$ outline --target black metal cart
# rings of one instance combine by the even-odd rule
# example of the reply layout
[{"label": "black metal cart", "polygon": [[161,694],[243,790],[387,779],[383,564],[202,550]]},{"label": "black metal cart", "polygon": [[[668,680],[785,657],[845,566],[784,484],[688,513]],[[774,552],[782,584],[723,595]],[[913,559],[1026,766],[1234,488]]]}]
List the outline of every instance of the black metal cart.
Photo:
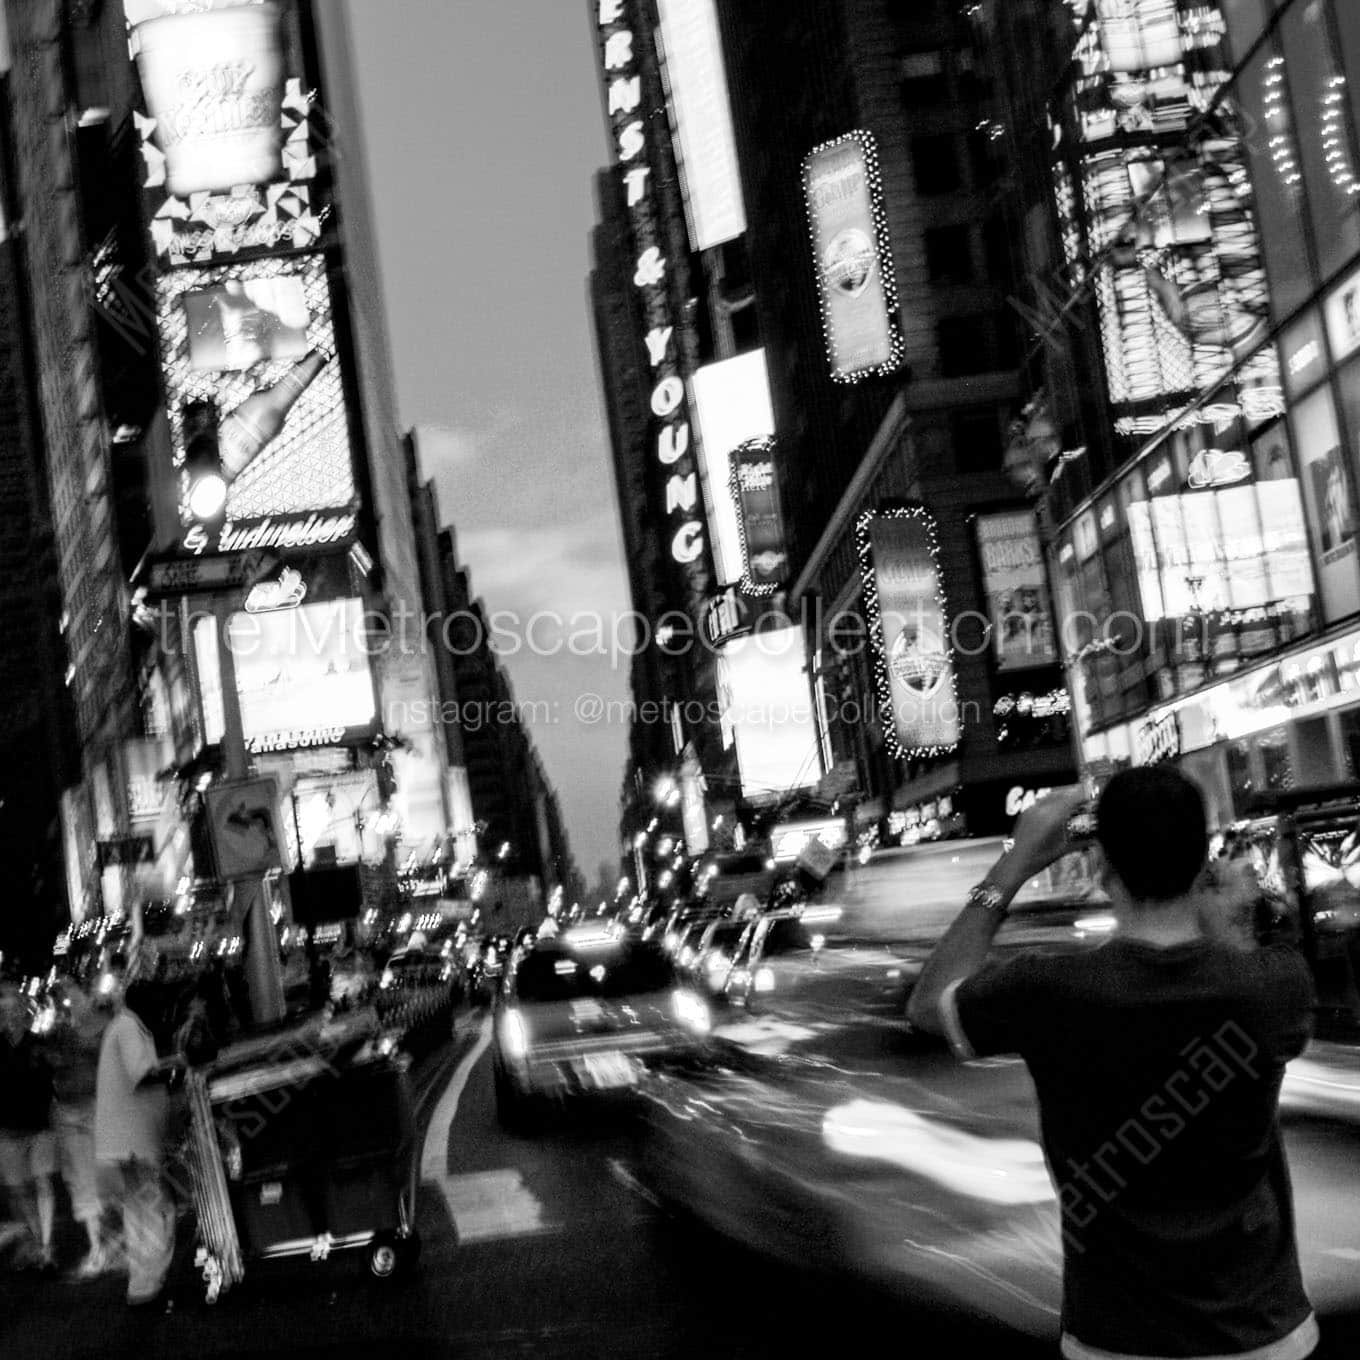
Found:
[{"label": "black metal cart", "polygon": [[1318,998],[1318,1035],[1354,1041],[1360,1038],[1360,787],[1354,784],[1274,793],[1258,797],[1249,808],[1250,816],[1228,829],[1224,851],[1233,857],[1250,857],[1264,890],[1255,927],[1259,940],[1281,939],[1299,945],[1312,967]]},{"label": "black metal cart", "polygon": [[392,1278],[413,1266],[420,1250],[415,1221],[419,1162],[413,1101],[405,1058],[378,1030],[373,1016],[358,1015],[334,1025],[316,1021],[232,1047],[210,1065],[191,1071],[186,1081],[190,1112],[189,1164],[198,1226],[197,1265],[210,1303],[242,1279],[248,1262],[290,1257],[321,1261],[338,1251],[362,1251],[375,1278]]}]

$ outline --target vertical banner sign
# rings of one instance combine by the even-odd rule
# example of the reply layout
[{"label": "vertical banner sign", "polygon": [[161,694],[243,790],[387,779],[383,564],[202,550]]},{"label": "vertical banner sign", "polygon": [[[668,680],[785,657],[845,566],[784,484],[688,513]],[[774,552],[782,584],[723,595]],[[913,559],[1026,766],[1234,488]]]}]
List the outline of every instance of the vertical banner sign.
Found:
[{"label": "vertical banner sign", "polygon": [[815,148],[802,163],[803,188],[810,224],[814,270],[831,375],[834,381],[853,382],[899,369],[904,355],[891,250],[883,206],[875,140],[870,133],[858,130]]},{"label": "vertical banner sign", "polygon": [[670,555],[685,583],[687,601],[696,620],[712,582],[697,461],[676,329],[678,314],[673,302],[671,268],[654,201],[656,179],[652,166],[659,151],[651,140],[668,128],[667,120],[649,117],[662,103],[644,96],[644,78],[650,88],[656,72],[644,69],[637,34],[644,32],[641,22],[634,23],[635,0],[598,0],[596,5],[607,117],[631,219],[636,257],[633,279],[646,329],[643,336],[650,368],[654,450]]},{"label": "vertical banner sign", "polygon": [[775,442],[769,438],[758,438],[740,445],[731,455],[731,493],[738,512],[744,567],[741,583],[743,591],[752,595],[773,594],[786,581],[788,561],[774,460]]},{"label": "vertical banner sign", "polygon": [[897,757],[941,754],[958,746],[961,733],[954,671],[948,643],[948,626],[938,567],[934,518],[920,506],[863,513],[857,523],[856,536],[880,697],[885,714],[892,714],[892,725],[884,728],[889,748]]},{"label": "vertical banner sign", "polygon": [[1034,514],[1026,510],[978,516],[975,525],[997,669],[1003,671],[1050,665],[1057,660],[1045,567]]}]

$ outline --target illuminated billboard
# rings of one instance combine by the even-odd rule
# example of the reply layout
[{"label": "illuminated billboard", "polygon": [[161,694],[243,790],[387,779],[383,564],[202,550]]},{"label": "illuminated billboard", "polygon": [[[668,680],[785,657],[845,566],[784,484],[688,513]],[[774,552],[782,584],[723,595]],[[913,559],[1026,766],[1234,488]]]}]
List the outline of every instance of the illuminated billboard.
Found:
[{"label": "illuminated billboard", "polygon": [[764,349],[757,349],[742,355],[698,368],[691,381],[695,411],[701,435],[706,492],[715,562],[722,585],[740,581],[746,570],[739,505],[732,489],[733,454],[741,444],[773,435],[774,421]]},{"label": "illuminated billboard", "polygon": [[1053,664],[1058,659],[1056,649],[1045,565],[1034,511],[1022,510],[977,516],[975,527],[995,660],[999,672]]},{"label": "illuminated billboard", "polygon": [[815,148],[802,162],[803,187],[810,225],[814,269],[831,377],[838,382],[852,382],[900,368],[905,349],[899,321],[894,268],[883,205],[876,147],[872,134],[857,130]]},{"label": "illuminated billboard", "polygon": [[[343,598],[267,614],[234,613],[228,621],[228,637],[234,663],[246,750],[261,753],[335,745],[371,736],[377,716],[377,704],[362,600]],[[223,729],[219,664],[215,618],[198,618],[193,631],[195,656],[202,683],[206,740],[221,741]]]},{"label": "illuminated billboard", "polygon": [[746,225],[720,34],[714,0],[657,0],[668,86],[675,117],[692,247],[699,252],[741,236]]},{"label": "illuminated billboard", "polygon": [[891,725],[885,724],[885,739],[894,756],[941,754],[957,746],[961,736],[960,714],[949,637],[949,629],[938,566],[938,550],[933,516],[919,506],[863,512],[857,524],[856,538],[880,700]]},{"label": "illuminated billboard", "polygon": [[322,142],[320,103],[305,85],[295,5],[289,0],[246,3],[241,0],[125,0],[130,49],[139,75],[146,112],[136,117],[145,171],[144,180],[155,260],[161,268],[246,258],[254,254],[316,249],[330,210],[320,193],[316,149]]},{"label": "illuminated billboard", "polygon": [[[180,550],[196,554],[264,547],[325,549],[343,545],[355,537],[357,497],[348,420],[339,365],[331,360],[336,345],[329,278],[324,257],[313,255],[275,258],[167,274],[158,281],[158,312],[174,464],[180,473]],[[219,440],[228,485],[225,522],[216,526],[197,522],[189,509],[185,457],[184,407],[189,402],[215,402],[220,421]]]},{"label": "illuminated billboard", "polygon": [[809,676],[806,669],[801,629],[796,626],[764,629],[730,643],[718,655],[718,684],[724,734],[735,740],[743,797],[775,795],[817,784],[822,772]]}]

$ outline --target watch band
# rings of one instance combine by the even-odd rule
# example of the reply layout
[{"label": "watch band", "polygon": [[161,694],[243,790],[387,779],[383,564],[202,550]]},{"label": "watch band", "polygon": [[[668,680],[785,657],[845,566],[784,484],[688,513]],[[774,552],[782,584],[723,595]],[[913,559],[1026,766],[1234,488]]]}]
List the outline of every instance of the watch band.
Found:
[{"label": "watch band", "polygon": [[994,884],[982,881],[972,887],[969,891],[966,901],[967,906],[978,906],[998,916],[1005,916],[1007,911],[1007,896],[1003,889]]}]

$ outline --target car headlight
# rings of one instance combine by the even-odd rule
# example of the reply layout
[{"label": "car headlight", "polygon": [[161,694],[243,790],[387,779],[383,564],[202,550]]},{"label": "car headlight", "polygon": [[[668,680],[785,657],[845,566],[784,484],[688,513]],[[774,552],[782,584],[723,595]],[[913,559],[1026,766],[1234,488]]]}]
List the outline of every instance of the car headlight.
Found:
[{"label": "car headlight", "polygon": [[697,1034],[705,1034],[709,1032],[712,1022],[708,1006],[697,994],[684,989],[677,989],[673,995],[673,1007],[676,1020],[685,1028]]},{"label": "car headlight", "polygon": [[775,988],[775,979],[773,971],[768,967],[761,967],[755,971],[752,981],[753,989],[757,992],[772,992]]},{"label": "car headlight", "polygon": [[379,986],[383,989],[388,989],[395,985],[395,976],[392,970],[389,968],[384,970],[381,976]]},{"label": "car headlight", "polygon": [[501,1045],[505,1056],[516,1060],[523,1059],[528,1052],[529,1040],[527,1027],[520,1013],[514,1009],[505,1009],[501,1019]]}]

